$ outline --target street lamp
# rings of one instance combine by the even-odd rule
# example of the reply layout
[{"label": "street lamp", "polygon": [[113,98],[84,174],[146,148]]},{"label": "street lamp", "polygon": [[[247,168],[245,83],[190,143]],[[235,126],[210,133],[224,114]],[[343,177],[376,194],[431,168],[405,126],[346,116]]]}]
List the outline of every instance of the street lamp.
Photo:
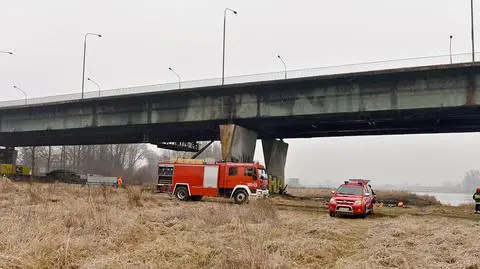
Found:
[{"label": "street lamp", "polygon": [[90,34],[91,35],[99,37],[103,37],[102,36],[101,34],[91,33],[86,33],[84,37],[84,44],[83,59],[83,63],[82,80],[82,92],[81,99],[85,98],[84,97],[84,86],[85,74],[85,70],[86,52],[86,48],[87,42],[86,44],[87,38]]},{"label": "street lamp", "polygon": [[181,78],[178,74],[178,73],[174,71],[171,67],[167,68],[174,73],[177,77],[178,79],[179,89],[181,89]]},{"label": "street lamp", "polygon": [[27,104],[27,95],[25,91],[18,87],[14,85],[13,88],[14,88],[20,91],[24,94],[25,98],[25,104]]},{"label": "street lamp", "polygon": [[222,85],[224,85],[225,61],[225,43],[226,25],[226,19],[227,11],[229,11],[236,15],[237,13],[238,12],[229,8],[225,8],[224,13],[224,17],[223,34],[223,53],[222,70]]},{"label": "street lamp", "polygon": [[453,35],[450,35],[450,47],[449,45],[450,49],[450,63],[451,65],[453,61],[452,60],[452,43]]},{"label": "street lamp", "polygon": [[475,55],[474,32],[474,7],[473,0],[471,0],[471,30],[472,48],[472,63],[476,62],[475,61]]},{"label": "street lamp", "polygon": [[285,63],[279,54],[277,54],[277,58],[281,61],[284,67],[284,76],[286,80],[287,78],[287,68]]},{"label": "street lamp", "polygon": [[99,98],[101,94],[100,85],[98,83],[91,79],[92,78],[87,77],[87,80],[91,81],[93,83],[97,86],[98,90],[98,96]]},{"label": "street lamp", "polygon": [[13,55],[13,52],[7,51],[0,51],[0,53]]}]

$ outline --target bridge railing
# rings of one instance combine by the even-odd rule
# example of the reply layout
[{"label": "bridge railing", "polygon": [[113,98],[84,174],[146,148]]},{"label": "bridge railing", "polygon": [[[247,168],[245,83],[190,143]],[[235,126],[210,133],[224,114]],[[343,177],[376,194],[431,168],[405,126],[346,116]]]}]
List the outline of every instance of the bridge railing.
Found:
[{"label": "bridge railing", "polygon": [[[381,70],[444,64],[450,64],[450,55],[439,55],[435,56],[430,56],[379,61],[338,65],[334,66],[327,66],[315,68],[294,70],[287,70],[287,78],[300,78],[317,76]],[[149,85],[114,89],[109,90],[85,92],[84,99],[90,99],[102,97],[114,96],[162,91],[179,89],[179,86],[183,89],[204,87],[221,85],[221,78],[187,81],[181,82],[181,86],[177,83],[170,83]],[[0,107],[4,107],[28,105],[72,101],[81,99],[81,93],[67,94],[18,100],[0,101]],[[225,78],[225,84],[234,84],[265,81],[280,80],[285,79],[285,72],[276,72],[235,76]],[[471,61],[471,53],[452,54],[452,63],[466,63]]]}]

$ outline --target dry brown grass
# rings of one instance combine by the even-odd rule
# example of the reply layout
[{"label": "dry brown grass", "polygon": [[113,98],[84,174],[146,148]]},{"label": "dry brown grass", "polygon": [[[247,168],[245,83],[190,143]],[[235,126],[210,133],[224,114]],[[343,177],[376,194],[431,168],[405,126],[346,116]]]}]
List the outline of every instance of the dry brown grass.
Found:
[{"label": "dry brown grass", "polygon": [[[315,201],[290,201],[278,197],[264,200],[255,200],[246,205],[236,205],[221,199],[209,199],[199,202],[179,202],[165,195],[157,194],[134,187],[119,189],[58,184],[20,184],[0,180],[0,268],[233,268],[463,268],[480,266],[478,218],[472,214],[469,208],[435,207],[401,209],[384,208],[377,211],[375,215],[367,219],[331,218],[326,214],[323,204]],[[459,216],[452,219],[449,215]]]},{"label": "dry brown grass", "polygon": [[142,199],[142,192],[140,188],[136,186],[132,186],[128,188],[127,191],[128,202],[130,206],[139,207],[143,206]]},{"label": "dry brown grass", "polygon": [[331,191],[335,189],[331,188],[304,188],[288,187],[287,192],[291,195],[300,197],[315,198],[326,198],[331,196]]}]

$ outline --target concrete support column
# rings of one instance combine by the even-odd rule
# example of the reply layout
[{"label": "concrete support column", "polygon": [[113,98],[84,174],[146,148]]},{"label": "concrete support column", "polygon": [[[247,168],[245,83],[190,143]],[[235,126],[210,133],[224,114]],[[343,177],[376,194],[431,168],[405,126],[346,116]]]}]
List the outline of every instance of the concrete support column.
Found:
[{"label": "concrete support column", "polygon": [[275,193],[279,192],[280,188],[285,186],[285,168],[286,160],[288,149],[288,144],[282,141],[278,140],[262,140],[262,144],[265,161],[266,168],[269,175],[273,176],[269,183],[270,187],[270,191]]},{"label": "concrete support column", "polygon": [[222,160],[226,161],[237,162],[253,162],[254,154],[255,150],[256,142],[258,135],[255,131],[252,131],[237,125],[233,124],[228,124],[224,125],[220,125],[220,136],[222,155]]}]

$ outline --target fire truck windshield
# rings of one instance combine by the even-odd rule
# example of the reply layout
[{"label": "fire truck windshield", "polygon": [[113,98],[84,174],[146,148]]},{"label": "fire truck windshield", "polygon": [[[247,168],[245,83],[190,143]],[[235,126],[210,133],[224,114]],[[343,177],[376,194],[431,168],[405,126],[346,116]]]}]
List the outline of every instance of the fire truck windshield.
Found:
[{"label": "fire truck windshield", "polygon": [[265,169],[258,169],[258,178],[261,179],[267,179],[268,177]]}]

